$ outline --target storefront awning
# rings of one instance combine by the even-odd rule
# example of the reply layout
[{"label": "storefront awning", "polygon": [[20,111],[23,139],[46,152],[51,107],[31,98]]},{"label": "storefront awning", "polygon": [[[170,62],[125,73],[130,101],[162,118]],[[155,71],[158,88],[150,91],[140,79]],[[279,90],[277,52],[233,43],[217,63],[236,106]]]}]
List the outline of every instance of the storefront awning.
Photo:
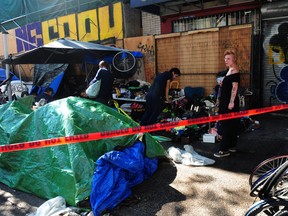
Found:
[{"label": "storefront awning", "polygon": [[168,0],[130,0],[130,7],[133,8],[138,8],[142,10],[143,11],[151,13],[158,15],[160,15],[160,6],[156,4],[158,4],[168,2],[170,1]]},{"label": "storefront awning", "polygon": [[182,9],[180,8],[186,7],[192,5],[196,6],[200,8],[203,8],[203,3],[205,2],[214,1],[212,0],[176,0],[178,1],[172,0],[130,0],[130,7],[133,8],[137,8],[143,11],[151,13],[158,15],[161,15],[162,11],[166,11],[167,10],[174,13],[181,13]]},{"label": "storefront awning", "polygon": [[145,6],[150,6],[154,4],[165,3],[165,2],[169,2],[169,0],[130,0],[130,6],[133,8],[137,8]]}]

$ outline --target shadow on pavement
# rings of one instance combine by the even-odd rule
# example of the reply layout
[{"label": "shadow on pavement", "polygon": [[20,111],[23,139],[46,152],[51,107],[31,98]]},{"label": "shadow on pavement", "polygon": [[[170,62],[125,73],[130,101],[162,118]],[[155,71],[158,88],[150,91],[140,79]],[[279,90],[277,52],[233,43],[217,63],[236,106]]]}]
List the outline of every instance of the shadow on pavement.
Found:
[{"label": "shadow on pavement", "polygon": [[[215,160],[215,164],[205,167],[194,167],[182,165],[178,166],[169,160],[161,160],[157,171],[147,180],[133,188],[133,196],[131,200],[122,203],[110,212],[110,216],[122,216],[135,215],[139,216],[156,215],[174,215],[187,215],[187,211],[193,215],[242,215],[250,205],[252,199],[249,195],[248,177],[257,164],[272,156],[287,154],[288,150],[288,116],[287,112],[274,112],[276,113],[252,116],[252,118],[260,122],[260,128],[253,131],[242,133],[239,138],[238,151],[230,156],[225,158],[215,158],[213,154],[217,147],[217,143],[204,143],[200,141],[194,141],[190,143],[196,152],[202,155]],[[24,215],[28,212],[32,212],[38,207],[45,201],[32,195],[21,192],[15,191],[0,183],[0,212],[1,216],[15,215]],[[166,150],[171,146],[183,149],[184,144],[177,142],[163,142],[162,145]],[[222,178],[231,178],[231,185],[223,185]],[[239,178],[237,174],[242,177],[237,183]]]},{"label": "shadow on pavement", "polygon": [[[191,144],[196,152],[204,156],[215,160],[216,163],[206,168],[207,172],[203,174],[203,167],[193,167],[196,169],[187,168],[183,165],[176,168],[174,162],[164,162],[160,163],[158,170],[150,179],[139,185],[134,188],[134,194],[141,199],[138,203],[130,206],[126,206],[120,205],[111,212],[113,216],[136,215],[140,216],[149,215],[154,215],[161,210],[161,215],[165,215],[163,208],[170,208],[174,215],[181,215],[181,213],[195,205],[195,210],[198,202],[207,203],[212,203],[203,208],[214,213],[210,215],[238,215],[243,214],[250,204],[253,199],[249,196],[248,176],[259,163],[268,158],[277,155],[282,155],[287,153],[288,147],[287,143],[288,139],[287,133],[288,131],[288,116],[285,112],[283,113],[264,114],[251,117],[260,122],[260,128],[240,134],[238,145],[236,153],[232,153],[231,156],[223,158],[216,158],[212,155],[217,148],[217,143],[204,143],[200,141],[193,141]],[[206,186],[210,184],[212,185],[218,181],[216,176],[223,171],[228,171],[226,178],[230,178],[229,174],[234,182],[230,183],[237,188],[237,173],[242,176],[240,188],[237,191],[229,186],[221,185],[215,185],[213,189]],[[188,174],[180,177],[184,181],[190,186],[186,192],[182,194],[178,187],[181,183],[177,183],[177,188],[171,187],[171,183],[176,179],[177,172]],[[166,149],[172,146],[183,149],[184,145],[178,142],[163,142],[162,145]],[[180,205],[189,199],[194,200],[189,207]],[[242,212],[236,212],[231,213],[231,206],[238,206],[238,210]],[[217,194],[217,187],[222,188],[221,194]],[[219,203],[214,205],[215,201]],[[172,203],[170,207],[168,203]]]},{"label": "shadow on pavement", "polygon": [[134,196],[138,197],[139,201],[136,206],[132,205],[126,205],[125,202],[121,204],[112,211],[111,212],[113,216],[128,215],[139,215],[137,216],[146,215],[154,215],[167,203],[183,201],[187,198],[177,190],[170,186],[177,174],[177,170],[175,166],[172,162],[167,160],[162,160],[164,161],[159,161],[159,166],[157,170],[152,177],[145,181],[141,184],[134,187],[133,192]]}]

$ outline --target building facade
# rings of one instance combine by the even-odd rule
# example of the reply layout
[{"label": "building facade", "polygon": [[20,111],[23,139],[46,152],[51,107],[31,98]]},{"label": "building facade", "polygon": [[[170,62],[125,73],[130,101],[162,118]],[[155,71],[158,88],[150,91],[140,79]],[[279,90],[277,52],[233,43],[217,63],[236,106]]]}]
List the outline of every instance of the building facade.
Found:
[{"label": "building facade", "polygon": [[[241,76],[241,88],[251,90],[254,94],[248,98],[250,107],[267,106],[287,102],[287,47],[287,3],[283,0],[269,0],[265,1],[257,0],[195,0],[177,1],[157,0],[141,1],[137,0],[123,1],[102,1],[101,6],[95,1],[88,5],[77,5],[77,10],[71,6],[74,0],[71,0],[71,5],[65,6],[65,10],[60,10],[61,14],[51,14],[44,19],[37,19],[33,22],[25,22],[20,25],[8,28],[8,35],[9,53],[13,54],[26,51],[50,42],[59,38],[68,38],[82,41],[99,43],[142,52],[144,59],[138,62],[137,74],[145,73],[145,81],[152,82],[156,74],[174,67],[179,67],[183,75],[180,79],[180,89],[186,86],[199,87],[204,87],[206,96],[211,94],[216,83],[216,74],[224,69],[223,53],[226,48],[235,47],[238,51]],[[22,71],[25,76],[32,78],[33,68],[29,65],[23,65],[18,70]],[[55,0],[55,4],[63,1]],[[3,50],[0,50],[0,55],[3,55]]]},{"label": "building facade", "polygon": [[[250,107],[268,106],[281,103],[287,103],[288,99],[287,70],[287,19],[288,13],[286,1],[277,1],[273,0],[265,1],[240,0],[220,1],[199,1],[195,0],[185,1],[142,1],[145,3],[134,3],[134,7],[136,7],[142,11],[142,19],[143,33],[150,32],[151,35],[155,34],[156,60],[156,71],[162,71],[169,67],[176,66],[180,67],[184,73],[180,81],[182,87],[189,85],[196,86],[200,85],[204,87],[207,95],[213,89],[215,74],[224,68],[222,55],[225,48],[232,47],[238,50],[241,75],[241,88],[252,90],[253,94],[248,99]],[[144,23],[149,23],[148,19],[156,19],[143,15],[147,10],[160,18],[160,35],[153,31],[152,27],[145,29]],[[131,3],[133,7],[133,1]]]}]

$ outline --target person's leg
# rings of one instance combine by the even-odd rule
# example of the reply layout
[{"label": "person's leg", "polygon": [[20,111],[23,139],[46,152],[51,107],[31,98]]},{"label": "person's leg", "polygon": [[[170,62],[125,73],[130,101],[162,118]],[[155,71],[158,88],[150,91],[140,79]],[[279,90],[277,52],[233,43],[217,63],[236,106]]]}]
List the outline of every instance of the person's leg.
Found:
[{"label": "person's leg", "polygon": [[226,121],[221,121],[220,125],[221,125],[220,129],[222,134],[222,139],[220,141],[218,151],[213,155],[216,157],[222,157],[229,156],[230,154],[228,150],[229,150],[229,143],[231,142],[230,125],[229,120],[224,120]]},{"label": "person's leg", "polygon": [[239,126],[240,122],[239,119],[232,119],[230,124],[231,136],[231,142],[230,142],[228,147],[230,152],[236,152],[236,147],[238,140],[238,134]]},{"label": "person's leg", "polygon": [[151,123],[151,118],[153,111],[153,98],[148,95],[146,97],[145,110],[143,115],[142,116],[140,123],[140,125],[149,125],[150,121]]},{"label": "person's leg", "polygon": [[157,123],[157,119],[162,110],[164,105],[162,100],[159,99],[154,97],[149,97],[148,101],[146,98],[146,100],[145,111],[142,117],[140,125],[147,125]]},{"label": "person's leg", "polygon": [[221,132],[222,130],[222,136],[223,136],[219,146],[219,151],[228,151],[229,145],[231,138],[230,129],[231,129],[230,127],[229,120],[227,120],[222,122],[222,127]]}]

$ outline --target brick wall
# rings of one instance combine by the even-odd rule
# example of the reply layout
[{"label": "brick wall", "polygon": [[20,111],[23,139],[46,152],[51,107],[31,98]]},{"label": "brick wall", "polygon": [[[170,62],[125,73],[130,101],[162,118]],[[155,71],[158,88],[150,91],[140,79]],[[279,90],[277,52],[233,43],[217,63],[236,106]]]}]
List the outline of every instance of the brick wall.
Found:
[{"label": "brick wall", "polygon": [[159,34],[161,34],[160,21],[160,17],[156,15],[150,13],[142,12],[142,20],[143,36]]}]

